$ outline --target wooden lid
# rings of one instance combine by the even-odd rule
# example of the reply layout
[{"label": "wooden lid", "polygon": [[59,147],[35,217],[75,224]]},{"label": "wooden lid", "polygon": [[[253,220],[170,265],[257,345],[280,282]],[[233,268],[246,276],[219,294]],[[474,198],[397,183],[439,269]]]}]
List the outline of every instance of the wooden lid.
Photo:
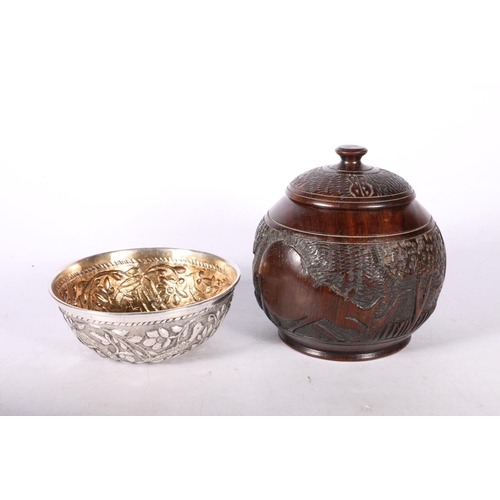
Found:
[{"label": "wooden lid", "polygon": [[322,207],[353,209],[362,209],[383,208],[407,204],[415,198],[415,194],[412,188],[403,178],[389,171],[366,165],[360,159],[367,153],[367,149],[363,147],[354,145],[342,145],[335,149],[342,159],[338,164],[319,167],[308,171],[295,178],[287,188],[286,194],[292,200],[300,203]]}]

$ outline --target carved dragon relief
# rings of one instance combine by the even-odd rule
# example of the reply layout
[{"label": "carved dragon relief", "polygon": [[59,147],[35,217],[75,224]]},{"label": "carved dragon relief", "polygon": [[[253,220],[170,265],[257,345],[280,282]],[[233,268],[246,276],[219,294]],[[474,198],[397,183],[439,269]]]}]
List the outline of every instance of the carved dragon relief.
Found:
[{"label": "carved dragon relief", "polygon": [[[320,340],[340,342],[360,342],[366,340],[366,331],[379,329],[372,340],[381,341],[408,334],[422,324],[434,310],[444,279],[446,263],[444,245],[440,231],[436,225],[428,232],[415,237],[397,241],[374,242],[370,244],[341,244],[286,230],[273,229],[262,220],[257,229],[254,247],[254,264],[253,273],[255,292],[259,304],[277,326],[304,336],[309,336]],[[315,287],[325,286],[345,301],[353,304],[361,310],[371,312],[368,326],[354,315],[345,317],[345,326],[336,325],[325,318],[302,318],[292,321],[272,316],[263,302],[260,286],[259,266],[264,252],[271,244],[278,241],[293,248],[300,256],[303,269],[313,280]]]}]

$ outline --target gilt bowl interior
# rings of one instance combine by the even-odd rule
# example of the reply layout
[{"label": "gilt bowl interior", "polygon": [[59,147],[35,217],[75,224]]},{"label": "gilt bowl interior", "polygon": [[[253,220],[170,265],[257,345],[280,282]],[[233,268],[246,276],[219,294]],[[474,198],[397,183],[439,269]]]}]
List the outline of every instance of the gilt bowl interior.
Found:
[{"label": "gilt bowl interior", "polygon": [[227,260],[209,253],[184,249],[158,248],[146,248],[109,252],[86,258],[72,264],[59,271],[51,284],[51,292],[56,300],[67,306],[104,313],[135,314],[150,313],[193,306],[228,293],[236,286],[240,276],[238,268]]}]

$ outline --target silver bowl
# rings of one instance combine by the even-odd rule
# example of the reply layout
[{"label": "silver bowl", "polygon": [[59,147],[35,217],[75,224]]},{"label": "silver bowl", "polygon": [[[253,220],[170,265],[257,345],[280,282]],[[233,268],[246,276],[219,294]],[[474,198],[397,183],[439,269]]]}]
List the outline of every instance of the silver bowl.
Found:
[{"label": "silver bowl", "polygon": [[109,252],[89,257],[68,265],[57,273],[51,284],[50,293],[57,302],[66,321],[81,342],[101,356],[130,363],[159,362],[184,353],[199,345],[213,335],[228,312],[235,287],[240,277],[240,272],[236,265],[220,257],[205,252],[183,249],[159,248],[144,248]]}]

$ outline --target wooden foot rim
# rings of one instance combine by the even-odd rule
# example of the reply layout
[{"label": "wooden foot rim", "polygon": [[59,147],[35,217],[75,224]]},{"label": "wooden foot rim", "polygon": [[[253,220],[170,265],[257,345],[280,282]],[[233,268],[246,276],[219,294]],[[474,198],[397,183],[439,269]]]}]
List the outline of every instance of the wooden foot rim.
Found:
[{"label": "wooden foot rim", "polygon": [[[319,350],[307,347],[300,344],[293,339],[282,330],[278,330],[281,340],[290,347],[306,355],[323,359],[339,361],[365,361],[385,357],[395,353],[401,350],[408,345],[411,339],[411,335],[407,337],[395,344],[393,343],[389,346],[385,348],[379,345],[379,349],[369,352],[365,352],[361,353],[357,352],[344,352],[332,350]],[[373,345],[374,349],[376,349],[378,345]]]}]

